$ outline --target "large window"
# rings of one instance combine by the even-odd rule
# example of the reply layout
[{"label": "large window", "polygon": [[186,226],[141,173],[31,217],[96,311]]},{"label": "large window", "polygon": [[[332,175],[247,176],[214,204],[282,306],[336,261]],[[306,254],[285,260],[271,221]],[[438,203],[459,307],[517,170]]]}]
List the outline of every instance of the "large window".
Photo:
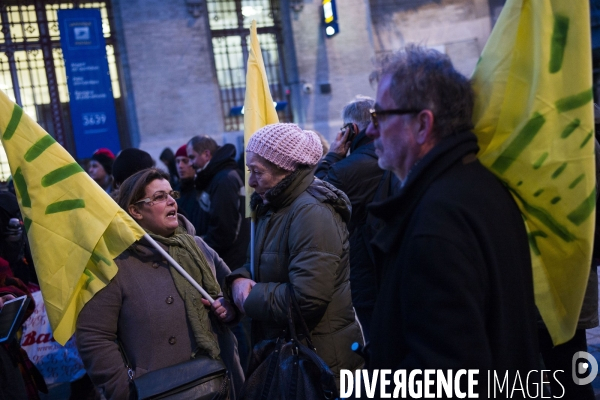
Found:
[{"label": "large window", "polygon": [[[117,110],[120,135],[126,135],[126,123],[123,119],[121,93],[117,71],[110,2],[96,2],[48,0],[0,0],[0,21],[1,25],[0,44],[0,89],[17,103],[51,135],[67,149],[72,148],[72,132],[69,109],[69,99],[64,62],[60,45],[59,29],[57,19],[57,10],[73,8],[100,8],[103,24],[103,32],[107,45],[107,53],[113,93]],[[8,167],[4,151],[0,148],[0,181],[5,181],[10,173]]]},{"label": "large window", "polygon": [[[276,0],[207,0],[208,14],[212,36],[212,42],[216,71],[221,92],[221,99],[225,122],[225,131],[236,131],[243,130],[243,116],[231,111],[242,106],[244,102],[245,92],[246,65],[248,57],[249,39],[249,29],[253,19],[257,21],[258,34],[270,88],[274,101],[279,102],[289,102],[289,91],[286,87],[283,64],[281,31],[278,5]],[[280,122],[291,121],[291,108],[289,104],[284,110],[278,111]]]}]

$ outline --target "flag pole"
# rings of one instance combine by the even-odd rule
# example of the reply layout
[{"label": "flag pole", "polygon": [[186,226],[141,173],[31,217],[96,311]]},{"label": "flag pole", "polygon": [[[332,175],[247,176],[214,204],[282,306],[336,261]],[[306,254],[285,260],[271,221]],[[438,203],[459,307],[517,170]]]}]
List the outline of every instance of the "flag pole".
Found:
[{"label": "flag pole", "polygon": [[175,269],[197,289],[206,300],[213,304],[215,300],[180,266],[157,242],[146,233],[144,237],[150,244],[160,252]]},{"label": "flag pole", "polygon": [[[267,125],[279,122],[276,109],[270,91],[261,51],[260,45],[258,40],[257,25],[253,19],[250,30],[250,45],[247,65],[246,82],[246,90],[244,104],[244,144],[247,145],[250,138],[256,131]],[[250,202],[253,191],[248,184],[249,176],[248,171],[245,175],[246,199],[246,216],[251,218],[250,257],[250,271],[252,280],[256,280],[255,271],[256,267],[255,262],[255,242],[256,214],[250,208]]]}]

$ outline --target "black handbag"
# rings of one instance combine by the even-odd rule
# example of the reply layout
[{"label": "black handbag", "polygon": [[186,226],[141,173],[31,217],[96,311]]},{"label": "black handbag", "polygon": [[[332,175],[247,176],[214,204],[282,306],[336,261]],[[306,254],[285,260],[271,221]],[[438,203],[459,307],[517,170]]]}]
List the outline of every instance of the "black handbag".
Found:
[{"label": "black handbag", "polygon": [[182,363],[149,372],[133,380],[133,373],[126,355],[120,343],[119,344],[128,372],[130,384],[130,400],[150,399],[195,400],[229,400],[229,391],[230,379],[225,366],[222,361],[213,359],[207,356],[197,356],[193,359]]},{"label": "black handbag", "polygon": [[[308,328],[301,314],[292,289],[288,285],[287,294],[289,302],[288,313],[288,327],[278,339],[260,341],[254,348],[248,371],[248,376],[242,390],[241,399],[256,400],[334,399],[339,396],[334,375],[326,364],[317,354],[312,342]],[[300,334],[306,346],[299,338],[296,332],[295,320],[301,331]]]}]

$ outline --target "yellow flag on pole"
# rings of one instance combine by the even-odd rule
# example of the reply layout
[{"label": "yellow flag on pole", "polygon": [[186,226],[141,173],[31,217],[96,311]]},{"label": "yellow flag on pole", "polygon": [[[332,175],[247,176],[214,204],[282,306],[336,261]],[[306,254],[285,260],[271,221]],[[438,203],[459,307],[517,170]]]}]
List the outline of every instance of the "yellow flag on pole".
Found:
[{"label": "yellow flag on pole", "polygon": [[[244,106],[244,144],[246,146],[251,136],[259,129],[267,125],[280,122],[279,121],[275,107],[270,91],[261,51],[257,33],[256,21],[253,20],[250,29],[250,48],[247,66],[245,99]],[[247,171],[245,175],[246,195],[246,216],[250,218],[250,210],[249,203],[252,191],[248,184],[248,175]]]},{"label": "yellow flag on pole", "polygon": [[596,204],[591,46],[589,0],[508,0],[486,45],[473,76],[476,99],[474,116],[475,132],[479,139],[481,161],[507,185],[523,213],[529,239],[532,260],[536,303],[555,344],[567,342],[574,334],[582,303],[590,268]]},{"label": "yellow flag on pole", "polygon": [[101,187],[96,184],[64,149],[0,90],[0,132],[2,144],[7,155],[31,248],[37,274],[49,319],[56,341],[64,345],[74,332],[78,313],[94,294],[107,285],[118,271],[113,259],[145,234],[144,230],[118,206]]}]

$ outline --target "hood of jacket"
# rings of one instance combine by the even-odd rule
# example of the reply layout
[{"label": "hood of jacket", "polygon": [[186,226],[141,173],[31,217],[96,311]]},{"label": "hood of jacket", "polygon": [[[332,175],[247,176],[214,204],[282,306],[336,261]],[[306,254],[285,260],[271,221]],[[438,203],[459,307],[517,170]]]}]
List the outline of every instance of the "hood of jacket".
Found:
[{"label": "hood of jacket", "polygon": [[314,168],[299,168],[286,177],[274,187],[265,193],[268,204],[263,204],[262,198],[256,193],[253,194],[251,200],[251,208],[257,210],[258,216],[270,209],[276,210],[290,205],[301,193],[306,192],[322,203],[331,205],[337,213],[341,216],[345,223],[349,222],[351,214],[351,204],[346,194],[332,185],[319,179],[314,177]]},{"label": "hood of jacket", "polygon": [[236,153],[236,149],[234,145],[230,144],[225,144],[216,150],[206,168],[197,174],[195,180],[195,185],[197,190],[202,191],[209,185],[213,177],[219,172],[224,169],[234,169],[238,167],[235,159]]}]

